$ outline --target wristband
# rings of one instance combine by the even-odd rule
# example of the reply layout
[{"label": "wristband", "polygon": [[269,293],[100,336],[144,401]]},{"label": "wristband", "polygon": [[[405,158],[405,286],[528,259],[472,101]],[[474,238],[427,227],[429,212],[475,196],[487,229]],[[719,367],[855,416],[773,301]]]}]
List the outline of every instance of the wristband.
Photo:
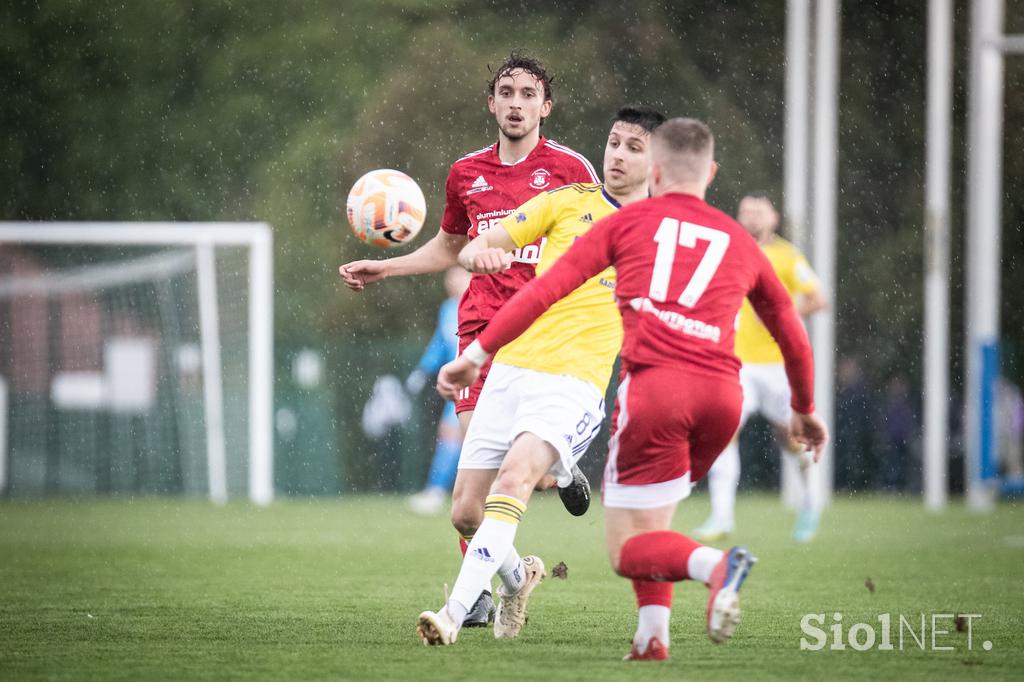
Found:
[{"label": "wristband", "polygon": [[478,367],[482,367],[486,362],[490,356],[490,354],[484,350],[482,346],[478,340],[474,340],[462,353],[462,357],[466,358],[467,360]]}]

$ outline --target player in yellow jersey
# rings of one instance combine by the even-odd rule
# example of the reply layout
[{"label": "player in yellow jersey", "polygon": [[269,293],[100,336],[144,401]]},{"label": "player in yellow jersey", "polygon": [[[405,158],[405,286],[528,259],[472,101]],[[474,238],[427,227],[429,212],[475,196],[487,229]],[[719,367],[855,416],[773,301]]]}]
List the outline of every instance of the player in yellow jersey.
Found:
[{"label": "player in yellow jersey", "polygon": [[[439,611],[423,611],[417,627],[426,644],[445,645],[454,643],[464,616],[497,573],[501,581],[494,631],[496,638],[516,637],[525,622],[528,596],[546,574],[540,557],[519,555],[513,544],[518,523],[537,482],[550,471],[563,487],[572,479],[572,469],[598,432],[604,417],[604,395],[622,340],[621,318],[614,300],[615,272],[610,268],[586,282],[538,318],[527,332],[496,355],[462,446],[458,475],[473,483],[463,488],[490,491],[476,499],[463,496],[453,502],[452,518],[482,516],[448,600]],[[649,107],[625,107],[616,113],[604,152],[604,184],[572,184],[538,195],[468,244],[459,255],[459,264],[474,273],[494,273],[510,266],[514,249],[546,239],[536,273],[541,275],[595,223],[625,205],[648,197],[649,137],[665,117]],[[438,377],[438,391],[449,399],[456,394],[453,381],[478,369],[466,356],[444,366]]]},{"label": "player in yellow jersey", "polygon": [[[739,315],[735,346],[736,354],[743,364],[740,375],[743,397],[740,430],[751,414],[760,413],[774,425],[782,453],[782,464],[799,487],[799,514],[792,536],[801,543],[811,540],[816,532],[820,515],[820,495],[808,476],[811,459],[801,456],[804,448],[793,442],[788,433],[788,425],[791,414],[789,385],[785,372],[782,353],[765,326],[759,320],[748,300],[744,302]],[[767,194],[758,192],[745,195],[739,205],[737,220],[758,241],[782,283],[791,294],[801,316],[807,316],[825,308],[828,302],[821,291],[819,281],[803,254],[793,244],[778,236],[779,215]],[[716,540],[735,530],[734,507],[740,472],[740,459],[737,435],[717,459],[707,475],[712,508],[710,517],[694,533],[697,538],[706,541]]]}]

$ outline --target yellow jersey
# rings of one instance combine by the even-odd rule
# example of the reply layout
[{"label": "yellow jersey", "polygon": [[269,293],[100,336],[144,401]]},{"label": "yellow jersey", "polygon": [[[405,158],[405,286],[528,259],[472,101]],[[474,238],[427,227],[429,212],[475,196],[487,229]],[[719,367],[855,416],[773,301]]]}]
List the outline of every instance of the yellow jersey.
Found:
[{"label": "yellow jersey", "polygon": [[[820,288],[820,283],[803,254],[791,243],[776,235],[771,241],[763,245],[762,249],[783,285],[794,299],[800,295],[812,293]],[[735,341],[735,353],[744,364],[768,364],[781,363],[785,360],[778,346],[765,326],[757,316],[749,301],[745,299],[740,310]]]},{"label": "yellow jersey", "polygon": [[[606,389],[615,359],[621,347],[623,335],[621,319],[614,297],[615,270],[608,268],[550,307],[520,337],[503,347],[494,358],[496,362],[548,373],[570,375],[591,383],[603,393]],[[537,276],[541,275],[600,219],[615,212],[620,206],[604,189],[602,184],[577,183],[539,194],[501,221],[516,246],[522,247],[546,236],[546,242],[536,269]]]}]

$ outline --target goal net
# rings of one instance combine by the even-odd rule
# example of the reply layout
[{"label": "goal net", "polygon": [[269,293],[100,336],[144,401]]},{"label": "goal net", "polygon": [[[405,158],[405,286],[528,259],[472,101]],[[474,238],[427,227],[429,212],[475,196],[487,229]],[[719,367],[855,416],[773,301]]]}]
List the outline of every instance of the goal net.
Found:
[{"label": "goal net", "polygon": [[141,223],[0,223],[0,490],[10,495],[123,493],[208,495],[216,503],[244,494],[263,505],[273,498],[272,421],[272,266],[270,226],[261,224]]}]

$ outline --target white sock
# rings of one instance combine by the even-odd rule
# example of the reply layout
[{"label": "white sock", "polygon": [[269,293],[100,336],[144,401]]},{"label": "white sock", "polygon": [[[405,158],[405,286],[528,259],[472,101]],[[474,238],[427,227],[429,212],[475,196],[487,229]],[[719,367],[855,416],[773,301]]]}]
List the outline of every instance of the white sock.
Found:
[{"label": "white sock", "polygon": [[708,473],[708,481],[711,504],[711,519],[718,527],[728,530],[733,530],[735,523],[734,518],[736,494],[740,475],[740,456],[738,443],[734,438],[716,459]]},{"label": "white sock", "polygon": [[515,594],[521,590],[526,581],[525,570],[522,564],[521,557],[513,545],[498,569],[498,575],[504,587],[505,593],[509,595]]},{"label": "white sock", "polygon": [[687,568],[687,572],[691,580],[706,583],[710,581],[711,575],[715,567],[723,557],[724,551],[706,546],[697,547],[689,556]]},{"label": "white sock", "polygon": [[448,611],[451,616],[454,623],[458,624],[460,628],[468,613],[468,609],[458,602],[450,598],[446,605]]},{"label": "white sock", "polygon": [[468,612],[482,592],[490,587],[492,580],[500,565],[512,550],[519,520],[527,506],[518,499],[503,495],[489,495],[485,504],[485,518],[476,532],[466,552],[459,575],[451,592],[450,599],[462,605]]},{"label": "white sock", "polygon": [[669,645],[669,627],[671,608],[660,605],[647,605],[639,607],[639,617],[637,630],[633,641],[640,654],[644,653],[651,638],[658,638],[667,649]]},{"label": "white sock", "polygon": [[816,478],[819,474],[811,465],[810,467],[800,466],[800,473],[804,488],[804,505],[802,508],[812,512],[819,513],[822,507],[821,500],[821,491]]},{"label": "white sock", "polygon": [[780,448],[783,466],[789,469],[789,474],[796,487],[796,494],[797,509],[803,512],[820,510],[816,481],[812,480],[816,473],[811,466],[802,466],[800,454]]}]

